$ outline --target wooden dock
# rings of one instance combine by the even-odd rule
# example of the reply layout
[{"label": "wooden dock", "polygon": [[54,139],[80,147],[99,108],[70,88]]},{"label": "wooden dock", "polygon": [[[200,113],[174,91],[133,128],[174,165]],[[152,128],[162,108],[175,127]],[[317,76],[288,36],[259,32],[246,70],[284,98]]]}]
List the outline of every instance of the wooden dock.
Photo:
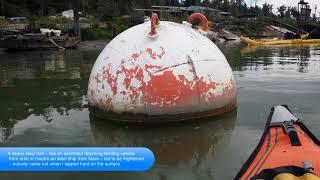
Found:
[{"label": "wooden dock", "polygon": [[11,49],[21,50],[42,49],[61,49],[72,48],[76,46],[80,43],[80,37],[78,36],[73,37],[69,36],[56,36],[48,37],[44,35],[38,34],[28,34],[20,35],[22,34],[18,34],[16,35],[12,35],[6,36],[1,39],[0,40],[0,48]]}]

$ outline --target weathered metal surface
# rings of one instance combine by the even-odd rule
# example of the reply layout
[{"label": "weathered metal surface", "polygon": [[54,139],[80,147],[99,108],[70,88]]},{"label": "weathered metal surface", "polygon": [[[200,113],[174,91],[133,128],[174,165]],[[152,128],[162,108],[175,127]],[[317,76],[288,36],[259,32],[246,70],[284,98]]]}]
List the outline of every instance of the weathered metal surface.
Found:
[{"label": "weathered metal surface", "polygon": [[[167,117],[174,116],[178,119],[186,119],[182,116],[194,113],[201,117],[201,112],[207,112],[202,115],[217,114],[214,110],[225,111],[229,111],[235,107],[236,97],[236,89],[232,71],[225,57],[215,44],[195,30],[185,25],[171,22],[160,21],[160,23],[157,27],[157,37],[151,37],[148,35],[150,31],[150,22],[145,23],[131,28],[122,33],[115,38],[107,45],[98,58],[92,70],[89,81],[88,94],[89,105],[92,112],[106,113],[106,115],[112,114],[115,119],[122,120],[121,115],[124,115],[124,121],[130,115],[130,121],[143,121],[151,119],[147,117]],[[136,119],[130,114],[139,114]],[[167,118],[161,121],[168,121]]]}]

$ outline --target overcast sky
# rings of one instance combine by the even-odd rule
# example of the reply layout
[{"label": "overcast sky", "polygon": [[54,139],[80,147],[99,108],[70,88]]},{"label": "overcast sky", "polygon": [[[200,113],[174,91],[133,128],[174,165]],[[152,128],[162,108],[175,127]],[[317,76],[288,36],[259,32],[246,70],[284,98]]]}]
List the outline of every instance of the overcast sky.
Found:
[{"label": "overcast sky", "polygon": [[[290,6],[294,6],[297,7],[298,3],[301,0],[257,0],[257,5],[261,6],[266,2],[270,4],[273,4],[274,8],[273,9],[274,12],[278,12],[277,11],[276,7],[278,7],[282,5]],[[308,2],[312,11],[311,10],[311,14],[314,14],[314,8],[316,4],[317,6],[317,17],[319,17],[320,16],[319,11],[320,13],[320,0],[305,0],[305,2]],[[245,1],[249,7],[251,3],[251,0],[245,0]],[[255,1],[255,0],[252,0],[252,4],[254,7]]]}]

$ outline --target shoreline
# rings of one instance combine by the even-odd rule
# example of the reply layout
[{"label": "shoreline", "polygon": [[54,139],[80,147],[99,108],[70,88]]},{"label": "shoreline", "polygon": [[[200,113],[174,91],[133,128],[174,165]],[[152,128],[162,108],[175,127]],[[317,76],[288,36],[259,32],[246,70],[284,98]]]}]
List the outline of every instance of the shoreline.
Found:
[{"label": "shoreline", "polygon": [[81,41],[77,48],[82,49],[103,49],[111,40],[109,39],[107,40],[93,40]]}]

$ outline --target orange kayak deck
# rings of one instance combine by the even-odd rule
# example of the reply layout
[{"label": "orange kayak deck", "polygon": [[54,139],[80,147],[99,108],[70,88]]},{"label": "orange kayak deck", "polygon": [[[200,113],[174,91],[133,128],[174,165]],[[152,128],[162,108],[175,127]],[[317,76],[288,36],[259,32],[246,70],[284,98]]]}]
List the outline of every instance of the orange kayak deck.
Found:
[{"label": "orange kayak deck", "polygon": [[[280,167],[288,166],[292,166],[303,167],[305,162],[311,163],[314,169],[313,173],[320,176],[320,143],[318,139],[312,134],[304,124],[297,119],[293,125],[301,145],[296,146],[292,145],[288,134],[285,130],[283,126],[278,122],[274,125],[271,124],[272,120],[269,120],[268,121],[264,132],[262,136],[258,145],[247,161],[242,168],[235,179],[250,179],[254,176],[258,174],[263,170],[268,169],[272,169]],[[269,119],[271,118],[273,112],[269,115]]]}]

